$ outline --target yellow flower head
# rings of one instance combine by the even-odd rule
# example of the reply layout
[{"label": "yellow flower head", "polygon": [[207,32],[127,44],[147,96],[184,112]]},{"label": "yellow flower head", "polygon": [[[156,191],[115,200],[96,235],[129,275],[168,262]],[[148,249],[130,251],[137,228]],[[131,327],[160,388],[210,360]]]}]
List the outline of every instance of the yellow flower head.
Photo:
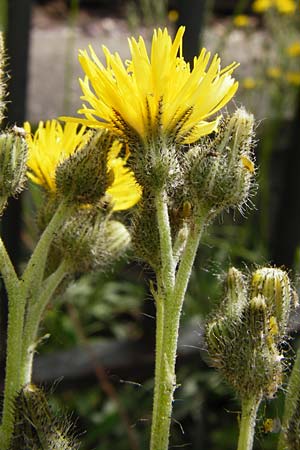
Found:
[{"label": "yellow flower head", "polygon": [[[35,183],[42,186],[50,193],[56,193],[56,188],[55,177],[57,166],[68,158],[68,157],[81,148],[89,141],[90,134],[83,125],[78,131],[78,125],[73,123],[68,123],[63,127],[57,120],[52,120],[45,123],[40,122],[37,130],[33,136],[31,133],[31,128],[28,122],[23,125],[26,132],[26,138],[29,149],[29,156],[27,164],[29,169],[28,174],[29,178]],[[113,205],[113,210],[124,210],[130,208],[139,201],[141,194],[141,189],[137,184],[133,174],[126,165],[126,160],[119,156],[122,147],[121,143],[115,140],[108,155],[107,166],[107,170],[112,172],[112,183],[106,191],[106,195]]]},{"label": "yellow flower head", "polygon": [[200,137],[213,131],[217,127],[218,117],[208,122],[207,119],[221,109],[232,97],[237,89],[238,83],[230,76],[238,64],[233,63],[221,71],[220,60],[216,54],[210,62],[210,53],[203,49],[198,57],[194,58],[193,69],[182,57],[182,40],[185,27],[180,27],[173,42],[166,28],[154,31],[151,51],[149,56],[142,36],[137,40],[130,38],[129,45],[132,59],[124,64],[118,53],[111,54],[106,47],[102,47],[106,60],[106,68],[101,62],[90,45],[88,50],[80,50],[79,61],[86,75],[84,80],[80,80],[83,93],[82,99],[87,103],[78,112],[85,115],[86,119],[64,118],[64,120],[82,123],[91,127],[106,127],[126,138],[136,136],[144,143],[156,137],[184,143],[192,143]]},{"label": "yellow flower head", "polygon": [[252,6],[253,10],[258,13],[262,13],[272,8],[276,8],[279,13],[286,14],[290,14],[294,13],[297,7],[295,0],[255,0]]}]

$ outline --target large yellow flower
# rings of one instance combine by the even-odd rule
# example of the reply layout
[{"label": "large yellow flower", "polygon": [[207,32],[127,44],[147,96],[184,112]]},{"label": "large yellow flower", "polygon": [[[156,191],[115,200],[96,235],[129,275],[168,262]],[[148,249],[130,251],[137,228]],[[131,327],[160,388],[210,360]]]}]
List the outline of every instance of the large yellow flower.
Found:
[{"label": "large yellow flower", "polygon": [[296,1],[292,0],[255,0],[252,6],[253,10],[256,12],[261,13],[271,8],[275,8],[277,9],[279,13],[286,14],[290,14],[294,13],[297,7]]},{"label": "large yellow flower", "polygon": [[106,67],[102,64],[92,47],[79,53],[79,60],[86,76],[80,81],[83,93],[82,99],[86,102],[78,112],[84,115],[86,119],[64,118],[64,120],[79,122],[92,127],[103,127],[111,129],[125,137],[136,135],[145,142],[154,137],[186,143],[192,143],[200,137],[213,131],[217,127],[218,117],[208,123],[207,119],[221,109],[232,97],[239,86],[231,76],[237,64],[233,63],[221,71],[219,57],[215,54],[210,63],[210,53],[203,49],[198,57],[194,58],[193,69],[182,57],[182,40],[185,27],[180,27],[173,42],[167,30],[154,30],[151,52],[149,56],[142,36],[137,40],[130,38],[129,45],[132,59],[124,64],[118,53],[111,54],[106,47],[102,47],[106,60]]},{"label": "large yellow flower", "polygon": [[[52,120],[45,123],[40,122],[37,130],[33,136],[31,133],[31,127],[27,121],[24,125],[29,151],[29,156],[27,164],[29,168],[28,175],[33,182],[44,187],[48,192],[56,193],[55,174],[58,165],[76,151],[86,144],[91,134],[82,126],[78,131],[78,125],[73,123],[68,123],[63,127],[57,120]],[[115,140],[108,155],[107,170],[113,172],[112,182],[111,186],[107,189],[106,194],[113,205],[113,210],[126,210],[133,206],[139,201],[141,194],[141,189],[136,182],[133,173],[126,165],[126,160],[119,156],[123,144]]]}]

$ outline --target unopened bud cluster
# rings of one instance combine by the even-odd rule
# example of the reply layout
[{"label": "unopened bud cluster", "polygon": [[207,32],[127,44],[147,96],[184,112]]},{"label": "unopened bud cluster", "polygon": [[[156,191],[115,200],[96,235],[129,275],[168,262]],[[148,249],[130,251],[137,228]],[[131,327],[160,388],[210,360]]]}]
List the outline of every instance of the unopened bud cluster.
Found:
[{"label": "unopened bud cluster", "polygon": [[282,383],[283,363],[282,344],[285,338],[289,315],[294,303],[294,298],[287,273],[280,269],[272,268],[264,268],[256,270],[252,275],[251,279],[247,279],[242,273],[231,267],[227,277],[225,298],[217,311],[213,313],[206,326],[206,339],[209,356],[213,366],[219,369],[226,380],[232,385],[242,398],[261,397],[272,397]]},{"label": "unopened bud cluster", "polygon": [[204,210],[214,210],[218,211],[230,207],[241,207],[247,200],[253,182],[254,168],[253,156],[254,136],[254,117],[241,108],[236,111],[233,115],[222,118],[219,124],[218,129],[214,137],[205,138],[187,152],[184,160],[186,176],[185,184],[186,188],[186,198]]},{"label": "unopened bud cluster", "polygon": [[[27,145],[22,132],[15,128],[15,129],[4,132],[0,134],[0,195],[1,203],[3,207],[6,201],[9,197],[17,195],[23,188],[26,177],[26,173],[27,149]],[[1,213],[1,207],[0,209],[0,215]]]}]

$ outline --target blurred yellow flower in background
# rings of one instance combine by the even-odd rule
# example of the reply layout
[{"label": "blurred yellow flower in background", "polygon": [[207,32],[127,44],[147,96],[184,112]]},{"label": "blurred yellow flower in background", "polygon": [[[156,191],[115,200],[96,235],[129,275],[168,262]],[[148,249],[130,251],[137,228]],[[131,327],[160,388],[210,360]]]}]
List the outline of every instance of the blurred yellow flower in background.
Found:
[{"label": "blurred yellow flower in background", "polygon": [[241,27],[241,28],[249,26],[250,22],[250,19],[248,15],[243,14],[239,14],[239,15],[234,16],[233,20],[233,24],[237,27]]},{"label": "blurred yellow flower in background", "polygon": [[274,79],[279,79],[282,74],[282,72],[280,68],[276,66],[272,66],[268,68],[266,72],[267,76]]},{"label": "blurred yellow flower in background", "polygon": [[242,87],[245,89],[249,90],[254,89],[257,85],[257,83],[255,79],[251,77],[247,77],[243,79],[242,83]]},{"label": "blurred yellow flower in background", "polygon": [[271,8],[276,8],[279,13],[286,14],[291,14],[295,12],[297,7],[297,3],[293,0],[255,0],[253,4],[252,5],[253,10],[258,13],[262,13],[270,9]]},{"label": "blurred yellow flower in background", "polygon": [[300,41],[298,40],[295,41],[287,47],[286,51],[287,53],[290,57],[295,57],[300,56]]},{"label": "blurred yellow flower in background", "polygon": [[286,80],[287,80],[289,84],[296,86],[300,86],[300,71],[289,71],[285,73]]},{"label": "blurred yellow flower in background", "polygon": [[177,22],[177,21],[179,17],[179,12],[177,10],[173,9],[168,11],[168,18],[170,22]]},{"label": "blurred yellow flower in background", "polygon": [[[36,184],[40,185],[47,191],[51,193],[56,193],[55,175],[57,166],[68,158],[68,157],[81,148],[89,141],[91,134],[84,126],[78,129],[78,124],[68,123],[63,127],[57,120],[48,121],[39,123],[37,131],[32,135],[30,124],[27,122],[23,125],[26,132],[26,138],[29,150],[29,156],[27,164],[29,169],[28,174],[29,178]],[[112,172],[112,183],[106,191],[106,194],[112,202],[114,211],[128,209],[135,205],[139,200],[141,196],[141,188],[136,182],[133,173],[126,165],[126,159],[119,157],[122,146],[120,142],[115,140],[108,155],[107,166],[107,170]]]},{"label": "blurred yellow flower in background", "polygon": [[239,84],[230,76],[238,64],[233,63],[221,70],[219,57],[215,55],[210,62],[210,53],[203,49],[198,57],[194,58],[193,69],[184,59],[182,53],[182,40],[185,27],[180,27],[173,42],[167,30],[154,30],[151,52],[149,57],[143,37],[129,39],[131,59],[124,64],[118,53],[111,54],[106,47],[102,47],[106,60],[106,68],[101,62],[91,46],[86,50],[80,50],[79,60],[86,75],[84,80],[80,80],[83,93],[82,99],[87,103],[78,112],[84,115],[86,119],[74,118],[62,118],[67,121],[79,122],[94,128],[104,127],[112,130],[126,139],[134,137],[145,143],[157,138],[174,142],[191,143],[216,129],[218,122],[218,117],[207,122],[208,118],[218,112],[235,94]]}]

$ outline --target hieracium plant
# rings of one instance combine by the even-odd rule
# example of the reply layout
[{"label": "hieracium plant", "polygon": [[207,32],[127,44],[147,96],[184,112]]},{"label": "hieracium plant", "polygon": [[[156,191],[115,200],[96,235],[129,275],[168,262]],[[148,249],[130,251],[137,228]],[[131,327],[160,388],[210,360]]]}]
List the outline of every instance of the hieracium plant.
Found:
[{"label": "hieracium plant", "polygon": [[[201,235],[218,214],[229,208],[244,209],[254,186],[254,117],[242,107],[233,112],[221,115],[220,110],[233,98],[238,86],[232,75],[238,63],[221,68],[220,59],[203,49],[190,66],[182,57],[183,26],[172,41],[167,29],[154,31],[150,55],[142,38],[129,40],[131,59],[123,63],[120,56],[103,47],[106,64],[102,64],[92,47],[79,53],[79,57],[85,76],[81,83],[84,104],[77,118],[63,118],[65,125],[56,120],[40,122],[34,134],[28,122],[24,124],[24,130],[7,130],[0,135],[0,176],[1,204],[3,209],[9,196],[15,195],[23,188],[26,177],[43,190],[44,200],[36,214],[41,236],[22,274],[18,277],[1,240],[0,247],[0,268],[9,300],[6,373],[0,440],[2,450],[26,448],[78,448],[77,444],[52,416],[43,392],[31,383],[33,357],[39,341],[38,330],[46,307],[63,281],[65,287],[74,274],[95,270],[103,270],[124,252],[130,243],[137,257],[152,267],[157,277],[151,288],[156,307],[155,383],[150,443],[150,450],[168,450],[172,405],[177,384],[175,370],[179,324],[184,298]],[[214,318],[208,335],[212,342],[209,346],[214,364],[221,368],[228,380],[238,388],[244,408],[252,408],[251,426],[254,430],[254,414],[262,397],[274,393],[281,379],[281,369],[276,372],[281,360],[280,339],[286,331],[290,301],[287,274],[278,275],[285,288],[278,289],[265,274],[253,275],[251,289],[247,287],[241,275],[232,269],[233,281],[221,313]],[[255,359],[261,371],[255,393],[250,393],[249,386],[256,376],[252,371],[247,380],[234,381],[230,364],[223,358],[237,342],[234,338],[228,343],[225,338],[249,328],[252,334],[248,335],[236,366],[248,362],[252,352],[263,352]],[[127,229],[121,221],[121,213],[133,207],[131,228]],[[241,427],[242,441],[251,449],[246,424]],[[118,211],[118,221],[113,215]]]}]

